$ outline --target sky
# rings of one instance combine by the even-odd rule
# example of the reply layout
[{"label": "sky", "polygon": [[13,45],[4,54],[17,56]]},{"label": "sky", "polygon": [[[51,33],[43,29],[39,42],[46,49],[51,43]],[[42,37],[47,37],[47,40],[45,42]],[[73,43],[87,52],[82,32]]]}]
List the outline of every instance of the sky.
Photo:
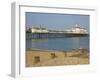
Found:
[{"label": "sky", "polygon": [[30,12],[26,12],[25,17],[26,15],[26,20],[25,18],[26,23],[26,27],[40,26],[40,25],[48,29],[49,30],[62,30],[71,29],[75,24],[79,24],[80,25],[84,27],[82,28],[86,28],[89,32],[89,26],[90,20],[89,15],[85,15],[73,14],[61,14],[55,13],[57,14],[53,13],[38,13]]}]

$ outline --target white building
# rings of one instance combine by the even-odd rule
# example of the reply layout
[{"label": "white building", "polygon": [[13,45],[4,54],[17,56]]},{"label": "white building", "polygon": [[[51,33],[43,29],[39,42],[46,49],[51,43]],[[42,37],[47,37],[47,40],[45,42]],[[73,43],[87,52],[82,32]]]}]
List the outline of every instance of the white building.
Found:
[{"label": "white building", "polygon": [[33,27],[31,30],[32,33],[48,33],[48,30],[46,28],[38,27]]},{"label": "white building", "polygon": [[81,28],[77,23],[74,28],[73,26],[72,30],[71,28],[71,33],[88,33],[86,29],[85,28]]}]

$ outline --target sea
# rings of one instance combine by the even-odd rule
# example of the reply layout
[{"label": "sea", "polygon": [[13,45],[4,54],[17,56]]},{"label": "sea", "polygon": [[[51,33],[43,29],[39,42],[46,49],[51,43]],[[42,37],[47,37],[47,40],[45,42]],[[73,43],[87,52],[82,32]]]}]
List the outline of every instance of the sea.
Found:
[{"label": "sea", "polygon": [[35,50],[33,49],[47,50],[51,50],[66,51],[70,51],[70,50],[82,48],[89,49],[89,36],[86,36],[82,37],[72,37],[58,38],[49,38],[35,39],[26,39],[26,49],[32,49]]}]

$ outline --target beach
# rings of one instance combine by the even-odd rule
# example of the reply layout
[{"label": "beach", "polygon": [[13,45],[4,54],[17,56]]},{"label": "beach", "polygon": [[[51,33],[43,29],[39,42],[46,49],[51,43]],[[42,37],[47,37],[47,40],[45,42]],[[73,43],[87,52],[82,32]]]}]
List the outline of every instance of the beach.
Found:
[{"label": "beach", "polygon": [[82,48],[78,49],[73,49],[69,51],[63,51],[49,50],[42,50],[34,49],[36,50],[31,49],[27,49],[26,52],[26,56],[25,54],[26,59],[26,63],[25,61],[26,65],[24,66],[29,67],[33,67],[48,66],[55,66],[70,65],[78,65],[85,64],[89,64],[89,50],[87,49],[82,49],[84,48],[80,49]]}]

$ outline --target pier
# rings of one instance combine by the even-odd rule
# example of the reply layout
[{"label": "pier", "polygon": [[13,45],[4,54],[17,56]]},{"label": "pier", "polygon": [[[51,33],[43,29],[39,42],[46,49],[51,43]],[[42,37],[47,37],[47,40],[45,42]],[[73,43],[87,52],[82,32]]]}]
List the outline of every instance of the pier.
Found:
[{"label": "pier", "polygon": [[75,33],[77,34],[73,33],[26,33],[26,39],[33,39],[46,38],[59,38],[72,37],[82,37],[89,36],[89,34],[79,34]]},{"label": "pier", "polygon": [[26,30],[26,39],[33,39],[46,38],[59,38],[72,37],[82,37],[89,36],[89,35],[88,31],[84,28],[80,27],[77,23],[74,27],[68,30],[68,29],[63,31],[53,30],[49,30],[40,26],[41,27],[34,27],[27,29]]}]

